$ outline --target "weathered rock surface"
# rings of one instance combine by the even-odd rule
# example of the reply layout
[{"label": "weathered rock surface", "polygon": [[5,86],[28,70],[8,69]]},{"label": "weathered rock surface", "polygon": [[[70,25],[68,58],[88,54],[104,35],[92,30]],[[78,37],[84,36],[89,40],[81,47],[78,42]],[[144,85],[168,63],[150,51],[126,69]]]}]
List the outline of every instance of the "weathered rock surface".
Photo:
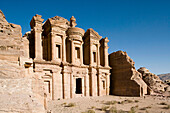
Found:
[{"label": "weathered rock surface", "polygon": [[[14,24],[10,23],[7,22],[4,15],[0,9],[0,58],[4,60],[7,58],[9,60],[14,61],[18,60],[17,57],[20,56],[25,56],[26,54],[24,50],[24,46],[27,46],[24,44],[29,42],[28,41],[20,37],[22,36],[21,31],[21,26],[19,25]],[[4,55],[7,56],[9,57],[4,57]]]},{"label": "weathered rock surface", "polygon": [[32,93],[32,88],[31,83],[32,85],[32,79],[28,78],[22,78],[18,79],[0,79],[0,97],[1,95],[0,102],[0,113],[44,113],[44,112],[42,104],[40,104],[34,96],[33,91]]},{"label": "weathered rock surface", "polygon": [[135,69],[134,64],[135,64],[132,59],[128,56],[126,52],[121,51],[117,51],[109,55],[109,62],[112,69],[111,72],[111,84],[110,88],[111,94],[125,96],[141,96],[147,93],[147,86],[143,80],[142,81],[141,74]]},{"label": "weathered rock surface", "polygon": [[[33,89],[35,84],[36,79],[32,79],[32,75],[33,69],[31,68],[32,66],[32,60],[28,59],[28,40],[24,37],[25,38],[20,37],[22,36],[21,32],[21,28],[19,25],[13,24],[7,22],[4,15],[0,9],[0,113],[43,113],[44,109],[43,104],[40,103],[35,96]],[[29,72],[29,77],[28,75]]]},{"label": "weathered rock surface", "polygon": [[142,74],[142,78],[149,87],[155,92],[161,93],[165,91],[166,87],[168,87],[168,85],[163,82],[158,76],[150,72],[149,71],[149,70],[144,67],[142,67],[139,69],[137,70]]}]

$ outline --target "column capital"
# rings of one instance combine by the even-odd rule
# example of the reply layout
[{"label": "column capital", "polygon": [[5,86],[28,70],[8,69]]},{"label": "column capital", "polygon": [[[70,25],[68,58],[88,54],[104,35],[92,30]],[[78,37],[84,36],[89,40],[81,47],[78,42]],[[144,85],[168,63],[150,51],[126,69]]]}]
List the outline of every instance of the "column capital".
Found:
[{"label": "column capital", "polygon": [[34,16],[33,17],[30,23],[31,28],[33,29],[33,28],[38,26],[42,26],[42,22],[45,20],[41,18],[42,16],[37,14]]}]

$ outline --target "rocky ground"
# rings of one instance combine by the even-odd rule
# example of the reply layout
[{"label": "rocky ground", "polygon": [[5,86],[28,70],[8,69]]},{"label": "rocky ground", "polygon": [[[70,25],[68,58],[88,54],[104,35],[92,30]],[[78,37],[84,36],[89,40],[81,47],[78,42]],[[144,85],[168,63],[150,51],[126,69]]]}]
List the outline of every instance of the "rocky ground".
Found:
[{"label": "rocky ground", "polygon": [[143,97],[129,97],[111,96],[102,96],[98,97],[82,97],[78,98],[61,100],[51,101],[49,105],[48,106],[48,110],[52,113],[136,113],[170,113],[170,97],[154,96],[145,96],[145,98]]}]

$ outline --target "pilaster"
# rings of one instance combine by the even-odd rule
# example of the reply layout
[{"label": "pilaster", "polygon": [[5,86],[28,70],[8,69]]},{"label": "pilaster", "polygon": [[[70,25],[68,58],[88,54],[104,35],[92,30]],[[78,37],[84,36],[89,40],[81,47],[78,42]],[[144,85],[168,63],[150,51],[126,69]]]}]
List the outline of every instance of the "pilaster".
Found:
[{"label": "pilaster", "polygon": [[65,62],[66,62],[66,46],[65,45],[66,35],[63,35],[62,38],[62,61]]},{"label": "pilaster", "polygon": [[83,64],[83,43],[82,41],[80,48],[80,60],[82,66]]},{"label": "pilaster", "polygon": [[55,45],[56,47],[55,42],[55,34],[52,32],[50,33],[51,37],[50,35],[51,41],[51,59],[52,61],[56,61],[56,54],[55,51],[56,53],[55,48],[56,48]]},{"label": "pilaster", "polygon": [[39,15],[35,15],[35,17],[34,15],[30,23],[32,31],[33,36],[35,40],[35,60],[42,60],[43,59],[42,54],[43,56],[42,51],[42,30],[43,32],[42,27],[42,23],[44,19],[40,18],[43,16]]},{"label": "pilaster", "polygon": [[75,49],[74,45],[74,41],[72,39],[71,42],[71,60],[73,65],[75,62],[75,54],[73,53],[75,53],[74,49],[75,51],[74,47]]},{"label": "pilaster", "polygon": [[93,63],[92,59],[93,61],[93,56],[92,45],[94,44],[90,43],[90,57],[89,55],[90,59],[90,65],[91,67]]},{"label": "pilaster", "polygon": [[97,65],[99,68],[100,64],[100,49],[99,51],[100,44],[97,44]]},{"label": "pilaster", "polygon": [[110,73],[108,74],[106,74],[106,95],[109,95],[109,91],[110,79]]}]

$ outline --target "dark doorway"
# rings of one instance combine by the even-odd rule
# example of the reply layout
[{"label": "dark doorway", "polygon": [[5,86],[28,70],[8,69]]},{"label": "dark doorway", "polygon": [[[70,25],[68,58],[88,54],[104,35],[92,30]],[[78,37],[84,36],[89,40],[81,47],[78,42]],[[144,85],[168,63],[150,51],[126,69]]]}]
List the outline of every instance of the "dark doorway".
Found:
[{"label": "dark doorway", "polygon": [[82,79],[81,78],[77,78],[76,81],[76,94],[82,94]]},{"label": "dark doorway", "polygon": [[60,45],[56,45],[56,56],[57,58],[61,58],[61,56],[60,53],[61,55],[60,50]]}]

